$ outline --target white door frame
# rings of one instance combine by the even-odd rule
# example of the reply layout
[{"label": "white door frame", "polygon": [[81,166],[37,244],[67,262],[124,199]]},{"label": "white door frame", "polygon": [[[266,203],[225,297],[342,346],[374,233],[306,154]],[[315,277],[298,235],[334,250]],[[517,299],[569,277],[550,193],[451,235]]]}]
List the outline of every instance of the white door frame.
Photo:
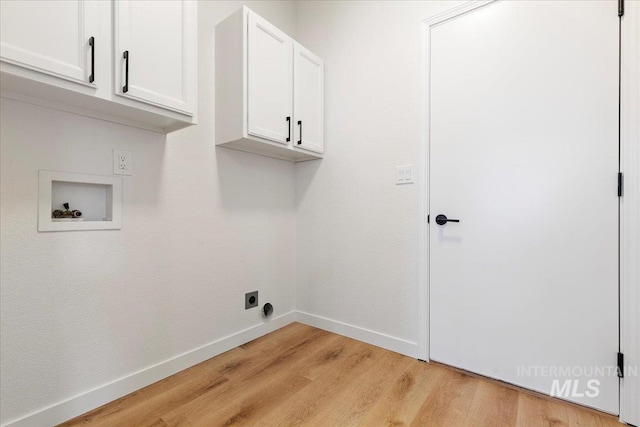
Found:
[{"label": "white door frame", "polygon": [[[640,370],[640,332],[637,325],[640,321],[640,268],[638,261],[640,257],[640,119],[640,84],[637,79],[640,74],[640,2],[627,1],[623,20],[622,91],[621,144],[622,168],[625,178],[625,191],[622,204],[621,217],[621,347],[625,357],[625,364]],[[429,67],[430,53],[430,32],[432,28],[451,19],[483,7],[497,0],[483,0],[468,2],[421,21],[420,30],[420,124],[418,193],[418,359],[429,361],[429,230],[427,222],[429,211],[429,163],[430,71]],[[620,420],[630,422],[640,419],[640,407],[634,400],[640,395],[640,377],[629,377],[621,381]]]},{"label": "white door frame", "polygon": [[626,1],[622,28],[621,137],[622,170],[624,174],[624,192],[621,203],[621,347],[625,357],[625,366],[636,369],[636,377],[629,371],[626,378],[621,381],[620,420],[640,426],[640,376],[640,331],[638,327],[640,321],[640,140],[640,1]]}]

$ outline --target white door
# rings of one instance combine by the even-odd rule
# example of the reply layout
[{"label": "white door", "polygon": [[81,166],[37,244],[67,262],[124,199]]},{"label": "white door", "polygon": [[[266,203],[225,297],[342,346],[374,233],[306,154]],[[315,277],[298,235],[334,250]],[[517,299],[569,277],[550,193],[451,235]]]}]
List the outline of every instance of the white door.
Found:
[{"label": "white door", "polygon": [[191,115],[195,112],[197,66],[197,4],[190,0],[119,0],[114,2],[115,12],[115,58],[116,94]]},{"label": "white door", "polygon": [[[617,414],[619,380],[614,373],[618,348],[618,300],[617,267],[618,209],[617,186],[618,156],[618,19],[615,1],[507,1],[493,3],[430,27],[430,359]],[[461,222],[436,223],[438,214]]]},{"label": "white door", "polygon": [[324,121],[324,62],[315,55],[297,43],[294,46],[294,115],[295,123],[294,146],[319,153],[323,153],[324,139],[323,135]]},{"label": "white door", "polygon": [[92,54],[95,61],[94,45],[98,45],[107,48],[111,41],[98,39],[98,3],[93,1],[75,0],[17,1],[2,0],[0,4],[0,56],[3,61],[73,81],[87,84],[95,82],[92,66]]},{"label": "white door", "polygon": [[292,41],[287,35],[265,20],[253,13],[249,13],[248,20],[248,134],[271,140],[279,143],[288,144],[291,140],[293,128],[292,117]]}]

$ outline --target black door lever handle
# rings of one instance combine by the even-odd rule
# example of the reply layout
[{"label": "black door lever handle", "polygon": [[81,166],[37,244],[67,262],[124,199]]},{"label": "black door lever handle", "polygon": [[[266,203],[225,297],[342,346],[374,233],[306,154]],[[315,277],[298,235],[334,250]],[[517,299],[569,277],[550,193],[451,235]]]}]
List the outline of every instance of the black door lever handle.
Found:
[{"label": "black door lever handle", "polygon": [[461,221],[458,219],[449,219],[445,216],[447,215],[440,214],[436,216],[436,223],[439,225],[443,225],[447,223],[448,222],[454,222],[458,223]]}]

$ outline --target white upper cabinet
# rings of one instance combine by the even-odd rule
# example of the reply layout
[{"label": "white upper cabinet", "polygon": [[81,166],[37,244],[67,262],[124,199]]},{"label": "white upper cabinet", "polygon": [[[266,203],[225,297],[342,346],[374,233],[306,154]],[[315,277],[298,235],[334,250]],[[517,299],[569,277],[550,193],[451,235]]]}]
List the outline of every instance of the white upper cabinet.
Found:
[{"label": "white upper cabinet", "polygon": [[290,134],[292,110],[291,98],[292,94],[292,41],[288,36],[271,24],[254,13],[250,13],[248,17],[248,109],[248,133],[287,145],[290,140]]},{"label": "white upper cabinet", "polygon": [[196,50],[196,34],[193,30],[197,20],[195,2],[186,0],[161,0],[157,1],[119,0],[114,3],[115,12],[115,59],[116,93],[131,98],[154,105],[171,109],[190,115],[194,113],[195,108]]},{"label": "white upper cabinet", "polygon": [[93,43],[98,35],[98,2],[81,0],[59,0],[27,1],[1,0],[0,5],[0,56],[3,61],[80,83],[94,83],[92,64]]},{"label": "white upper cabinet", "polygon": [[0,86],[4,97],[36,103],[50,107],[159,132],[170,132],[196,123],[197,87],[197,2],[193,0],[111,0],[48,0],[44,1],[24,0],[0,0]]},{"label": "white upper cabinet", "polygon": [[295,141],[296,146],[319,153],[323,153],[324,141],[324,64],[322,60],[300,45],[295,43],[294,50],[294,93]]},{"label": "white upper cabinet", "polygon": [[324,105],[324,62],[271,24],[247,8],[243,7],[216,26],[216,144],[234,149],[291,161],[302,161],[322,158],[323,149]]}]

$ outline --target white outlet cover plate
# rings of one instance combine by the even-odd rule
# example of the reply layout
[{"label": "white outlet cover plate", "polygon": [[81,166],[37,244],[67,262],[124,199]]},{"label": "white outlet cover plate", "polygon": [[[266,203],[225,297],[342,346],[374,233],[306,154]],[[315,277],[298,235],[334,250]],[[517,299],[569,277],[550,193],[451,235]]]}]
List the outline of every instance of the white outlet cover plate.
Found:
[{"label": "white outlet cover plate", "polygon": [[128,151],[113,149],[113,173],[119,175],[132,175],[133,169],[133,160],[132,153]]}]

